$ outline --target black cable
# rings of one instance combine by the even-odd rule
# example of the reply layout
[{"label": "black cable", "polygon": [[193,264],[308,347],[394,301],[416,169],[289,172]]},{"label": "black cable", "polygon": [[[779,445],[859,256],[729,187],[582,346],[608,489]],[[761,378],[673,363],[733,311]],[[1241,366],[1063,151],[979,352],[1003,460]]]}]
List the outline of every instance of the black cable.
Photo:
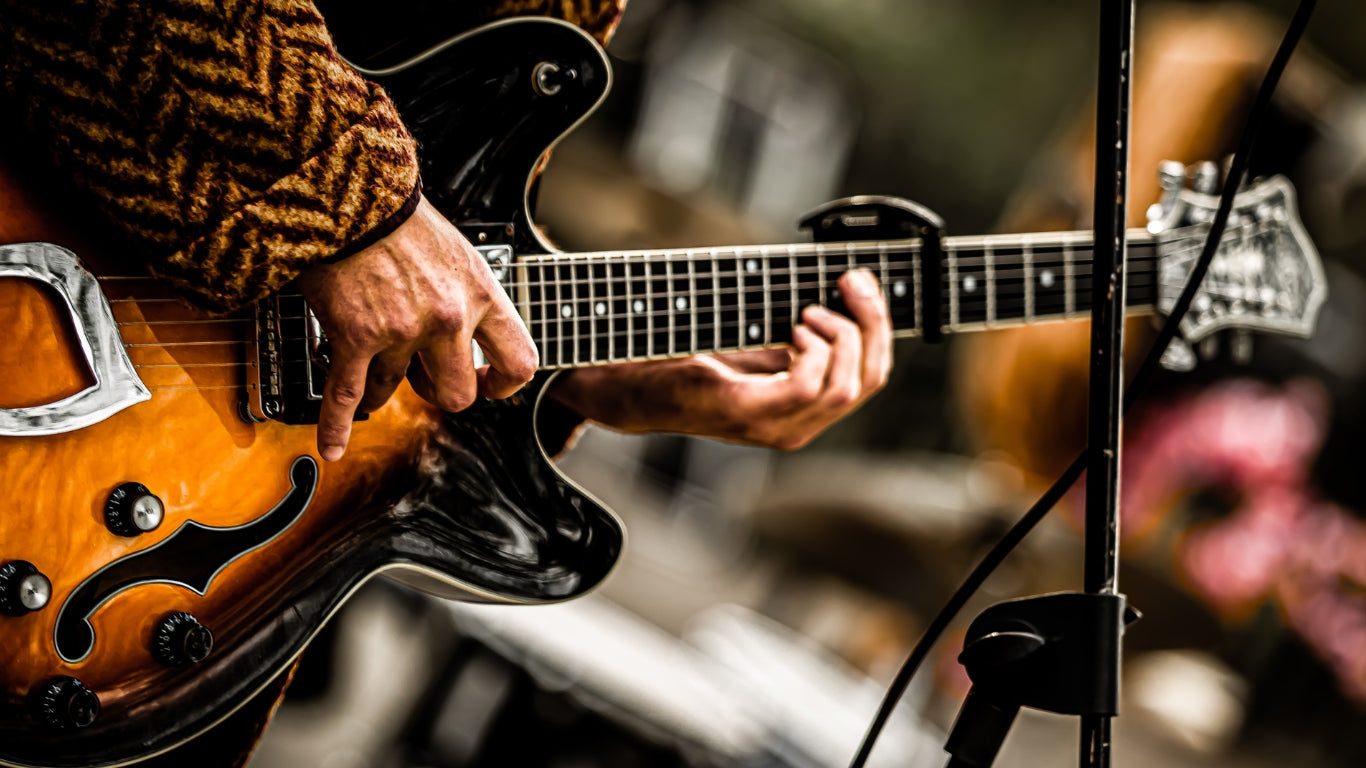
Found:
[{"label": "black cable", "polygon": [[[1301,38],[1317,0],[1301,0],[1259,90],[1246,122],[1222,191],[1219,205],[1202,251],[1178,300],[1163,325],[1152,347],[1125,393],[1123,409],[1126,413],[1154,373],[1164,351],[1178,331],[1180,322],[1192,303],[1216,253],[1232,208],[1234,198],[1241,185],[1258,128],[1263,121],[1272,95],[1290,57]],[[1087,465],[1084,450],[1059,478],[983,558],[954,593],[929,625],[892,682],[849,768],[863,768],[880,733],[932,647],[974,593],[1080,477]]]}]

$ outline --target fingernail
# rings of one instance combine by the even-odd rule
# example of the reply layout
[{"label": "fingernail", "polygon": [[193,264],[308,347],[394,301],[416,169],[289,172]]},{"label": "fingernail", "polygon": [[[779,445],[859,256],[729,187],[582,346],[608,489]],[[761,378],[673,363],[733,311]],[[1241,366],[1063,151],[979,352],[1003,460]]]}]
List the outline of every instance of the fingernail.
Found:
[{"label": "fingernail", "polygon": [[871,272],[865,269],[861,268],[852,273],[856,276],[853,281],[855,291],[864,295],[870,295],[876,292],[876,284],[875,279]]},{"label": "fingernail", "polygon": [[820,305],[813,304],[807,306],[805,312],[810,315],[813,315],[817,317],[828,317],[831,313],[831,311]]},{"label": "fingernail", "polygon": [[330,445],[324,447],[321,451],[321,457],[326,461],[336,461],[342,457],[344,450],[344,446],[338,445]]}]

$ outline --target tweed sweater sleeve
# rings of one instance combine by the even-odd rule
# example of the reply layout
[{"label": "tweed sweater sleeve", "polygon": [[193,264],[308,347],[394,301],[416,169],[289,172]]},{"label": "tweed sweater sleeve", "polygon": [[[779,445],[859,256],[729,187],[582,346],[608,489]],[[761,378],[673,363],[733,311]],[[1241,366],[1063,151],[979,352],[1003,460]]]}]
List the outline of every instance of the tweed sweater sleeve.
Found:
[{"label": "tweed sweater sleeve", "polygon": [[351,70],[338,55],[319,14],[310,0],[0,0],[0,89],[7,113],[20,115],[33,136],[80,188],[92,193],[101,212],[123,231],[153,272],[175,285],[189,300],[213,312],[230,310],[274,291],[310,264],[335,256],[396,226],[415,205],[419,187],[415,146],[386,94]]}]

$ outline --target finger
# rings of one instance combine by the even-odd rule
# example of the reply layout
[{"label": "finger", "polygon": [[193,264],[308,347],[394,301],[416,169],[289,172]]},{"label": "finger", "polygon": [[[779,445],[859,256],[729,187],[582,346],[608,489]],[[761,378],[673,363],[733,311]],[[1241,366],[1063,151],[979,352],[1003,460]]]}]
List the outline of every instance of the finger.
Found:
[{"label": "finger", "polygon": [[320,455],[326,461],[334,461],[342,457],[348,442],[355,412],[366,390],[368,368],[370,357],[362,354],[355,354],[347,350],[334,348],[332,363],[325,386],[318,419],[317,442]]},{"label": "finger", "polygon": [[743,379],[749,384],[735,394],[734,412],[740,417],[751,420],[785,414],[808,406],[820,397],[827,377],[831,351],[830,344],[807,326],[800,325],[793,329],[793,347],[798,352],[788,371],[772,377],[748,376]]},{"label": "finger", "polygon": [[419,352],[420,358],[428,383],[426,399],[446,411],[455,412],[470,407],[477,395],[477,379],[474,367],[470,337],[466,334],[458,333],[441,337]]},{"label": "finger", "polygon": [[803,310],[803,321],[830,344],[830,361],[820,400],[824,405],[835,408],[844,408],[857,402],[861,391],[861,379],[862,344],[859,327],[852,321],[820,306],[812,305]]},{"label": "finger", "polygon": [[517,392],[534,376],[539,364],[538,352],[527,329],[508,296],[499,288],[494,288],[493,299],[486,313],[475,329],[474,337],[478,342],[489,365],[478,372],[477,389],[480,394],[492,398],[506,398]]},{"label": "finger", "polygon": [[387,351],[372,358],[368,367],[364,396],[361,401],[358,410],[364,413],[370,413],[382,407],[393,394],[406,375],[413,353],[408,349]]},{"label": "finger", "polygon": [[862,364],[862,388],[865,393],[881,388],[886,382],[892,366],[892,333],[889,313],[876,280],[870,271],[863,269],[848,272],[840,278],[839,285],[847,306],[861,330],[863,347]]},{"label": "finger", "polygon": [[794,352],[792,348],[784,347],[770,349],[752,350],[714,355],[713,358],[731,369],[742,373],[771,374],[789,370],[794,361]]}]

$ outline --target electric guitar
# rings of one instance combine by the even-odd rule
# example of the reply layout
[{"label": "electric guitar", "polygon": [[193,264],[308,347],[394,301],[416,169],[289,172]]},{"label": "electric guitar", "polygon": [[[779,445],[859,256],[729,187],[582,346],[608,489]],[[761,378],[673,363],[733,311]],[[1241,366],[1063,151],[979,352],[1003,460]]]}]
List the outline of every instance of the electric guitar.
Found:
[{"label": "electric guitar", "polygon": [[[326,337],[298,292],[285,291],[234,317],[209,319],[185,307],[155,281],[131,273],[8,165],[0,169],[0,278],[0,308],[9,339],[0,352],[0,765],[51,768],[122,764],[167,750],[216,724],[288,666],[322,625],[363,582],[380,572],[442,595],[469,600],[530,604],[572,599],[602,582],[622,550],[619,520],[552,467],[533,429],[543,390],[559,369],[783,345],[805,303],[841,306],[835,280],[850,267],[868,267],[880,280],[898,336],[926,336],[1083,316],[1089,311],[1091,239],[1087,232],[945,238],[933,213],[894,198],[851,198],[826,205],[806,219],[813,243],[572,255],[549,248],[532,225],[526,197],[531,171],[547,149],[602,102],[611,83],[608,61],[592,39],[568,23],[526,19],[497,22],[365,74],[386,86],[421,144],[426,194],[481,250],[528,324],[547,374],[507,401],[484,401],[457,415],[441,414],[406,388],[356,427],[345,459],[325,465],[316,457],[313,428],[327,368]],[[1215,264],[1183,329],[1188,342],[1223,328],[1308,335],[1326,290],[1317,256],[1297,219],[1290,185],[1276,178],[1242,192]],[[1127,300],[1136,311],[1169,308],[1182,286],[1217,201],[1183,187],[1176,171],[1149,230],[1131,231]]]}]

